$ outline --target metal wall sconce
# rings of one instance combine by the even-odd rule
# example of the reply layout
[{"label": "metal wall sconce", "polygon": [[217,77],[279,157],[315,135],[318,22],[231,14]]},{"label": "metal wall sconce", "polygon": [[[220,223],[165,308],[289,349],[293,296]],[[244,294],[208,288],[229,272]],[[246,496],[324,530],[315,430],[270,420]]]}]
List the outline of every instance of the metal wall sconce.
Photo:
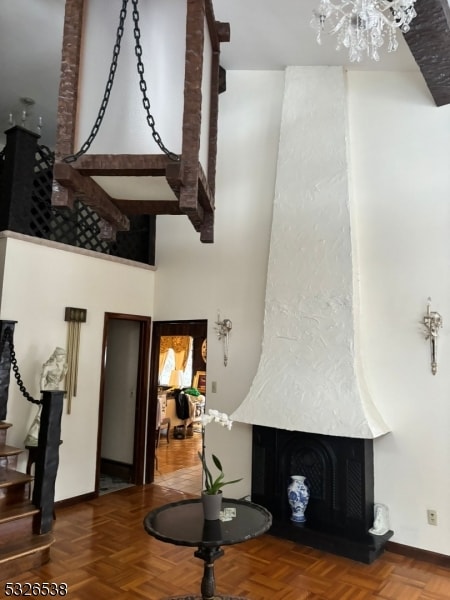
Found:
[{"label": "metal wall sconce", "polygon": [[218,340],[223,340],[224,348],[224,366],[227,366],[228,360],[229,335],[232,329],[232,323],[230,319],[226,319],[220,320],[220,315],[218,315],[218,318],[215,324],[216,324],[215,330],[216,330]]},{"label": "metal wall sconce", "polygon": [[423,319],[423,324],[425,327],[425,339],[430,340],[431,362],[431,366],[432,374],[435,375],[437,371],[437,341],[439,330],[442,326],[442,317],[438,312],[430,310],[431,306],[431,298],[428,298],[427,311]]}]

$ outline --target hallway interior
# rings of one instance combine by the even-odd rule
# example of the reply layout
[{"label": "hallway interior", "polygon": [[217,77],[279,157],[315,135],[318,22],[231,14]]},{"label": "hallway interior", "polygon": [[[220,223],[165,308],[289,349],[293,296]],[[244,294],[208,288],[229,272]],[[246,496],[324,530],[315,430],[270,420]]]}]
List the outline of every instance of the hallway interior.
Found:
[{"label": "hallway interior", "polygon": [[201,465],[198,453],[201,449],[201,432],[194,432],[193,436],[182,439],[174,439],[171,435],[168,443],[166,437],[161,436],[160,442],[156,450],[155,473],[154,484],[189,494],[199,495],[201,491]]},{"label": "hallway interior", "polygon": [[[154,484],[175,490],[182,493],[200,495],[202,478],[200,460],[197,453],[201,450],[201,431],[194,432],[193,436],[182,439],[175,439],[171,433],[168,443],[166,436],[161,435],[159,446],[156,449]],[[99,495],[109,494],[134,485],[119,474],[114,475],[101,472],[99,486]]]}]

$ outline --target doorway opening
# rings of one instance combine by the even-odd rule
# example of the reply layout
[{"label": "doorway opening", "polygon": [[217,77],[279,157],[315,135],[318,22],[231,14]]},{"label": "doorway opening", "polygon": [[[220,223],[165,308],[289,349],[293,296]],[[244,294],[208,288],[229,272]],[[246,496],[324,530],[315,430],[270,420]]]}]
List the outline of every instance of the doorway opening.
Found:
[{"label": "doorway opening", "polygon": [[130,485],[140,485],[144,483],[145,447],[145,434],[147,409],[150,336],[151,317],[111,313],[105,313],[102,356],[103,360],[101,378],[99,412],[99,424],[97,452],[96,493],[101,494],[117,490]]},{"label": "doorway opening", "polygon": [[[148,435],[146,481],[188,493],[201,493],[201,465],[198,455],[202,443],[200,417],[204,410],[206,401],[206,359],[207,320],[181,320],[179,321],[154,321],[153,326],[151,353]],[[186,413],[182,408],[184,400]]]}]

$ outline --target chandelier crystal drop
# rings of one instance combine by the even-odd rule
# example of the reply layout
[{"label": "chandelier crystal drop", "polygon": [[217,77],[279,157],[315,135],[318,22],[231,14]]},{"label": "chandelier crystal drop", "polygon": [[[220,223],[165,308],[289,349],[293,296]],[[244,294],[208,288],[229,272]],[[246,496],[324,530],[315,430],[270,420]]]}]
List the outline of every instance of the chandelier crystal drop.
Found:
[{"label": "chandelier crystal drop", "polygon": [[417,14],[414,5],[417,0],[338,0],[334,2],[330,0],[320,0],[318,9],[313,11],[313,16],[310,23],[317,33],[317,41],[320,45],[322,33],[337,36],[337,51],[343,47],[348,49],[350,62],[359,62],[366,56],[376,61],[380,59],[378,51],[384,44],[387,36],[387,48],[389,53],[398,49],[398,43],[396,35],[398,29],[405,34],[409,30],[411,22]]}]

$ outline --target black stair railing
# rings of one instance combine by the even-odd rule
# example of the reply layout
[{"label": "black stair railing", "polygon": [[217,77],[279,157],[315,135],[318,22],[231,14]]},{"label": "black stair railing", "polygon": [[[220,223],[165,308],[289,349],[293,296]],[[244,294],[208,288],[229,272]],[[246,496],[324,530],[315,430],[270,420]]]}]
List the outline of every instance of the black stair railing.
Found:
[{"label": "black stair railing", "polygon": [[61,425],[64,391],[42,391],[42,409],[41,413],[37,456],[35,466],[35,476],[32,501],[35,506],[40,509],[40,516],[38,529],[35,533],[44,534],[50,532],[53,526],[55,489],[56,478],[58,472]]},{"label": "black stair railing", "polygon": [[59,462],[59,449],[61,442],[61,425],[64,391],[55,390],[49,391],[42,391],[42,399],[35,399],[27,392],[20,375],[13,340],[16,321],[0,320],[0,327],[1,334],[0,345],[0,420],[5,420],[7,413],[8,397],[11,367],[22,394],[29,401],[35,404],[42,405],[38,441],[36,452],[35,470],[32,502],[40,511],[40,517],[36,526],[35,533],[42,534],[52,531],[54,507],[55,486]]}]

